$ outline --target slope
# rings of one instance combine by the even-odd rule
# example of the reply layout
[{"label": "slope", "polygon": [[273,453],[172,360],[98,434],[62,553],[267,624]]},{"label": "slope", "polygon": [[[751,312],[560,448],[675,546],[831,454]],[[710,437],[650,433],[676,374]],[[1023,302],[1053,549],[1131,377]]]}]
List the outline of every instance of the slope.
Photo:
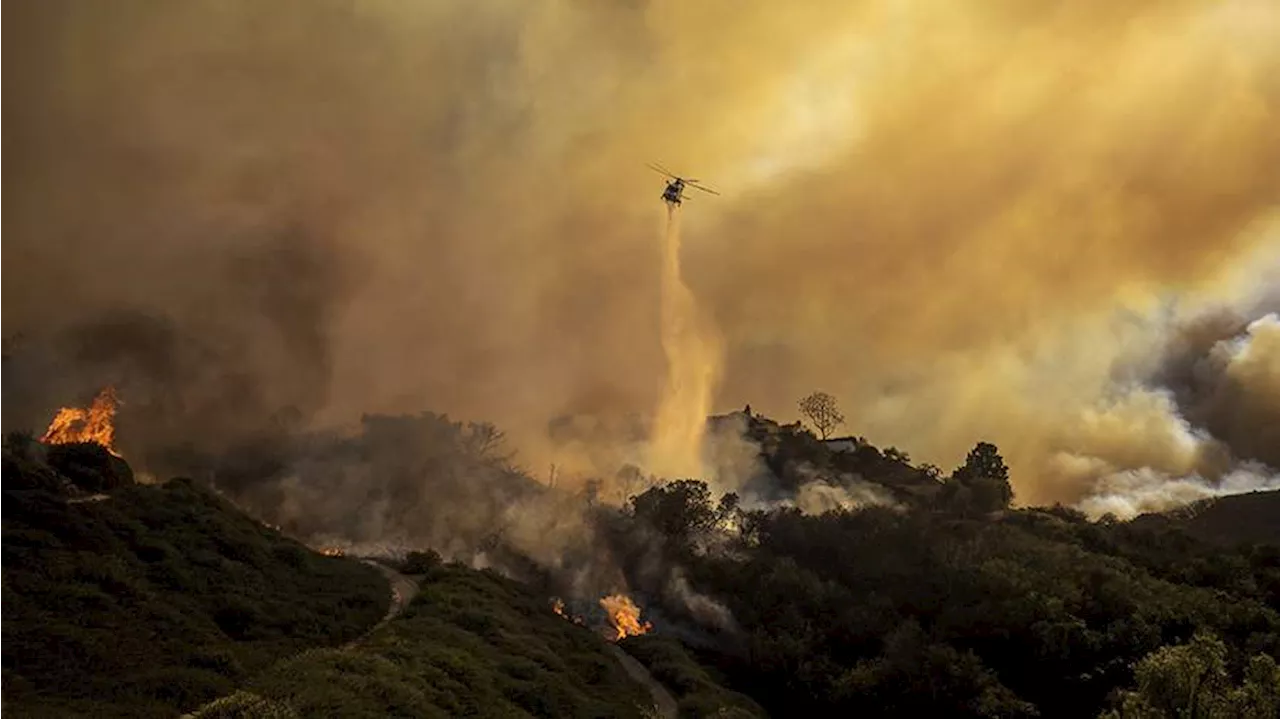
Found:
[{"label": "slope", "polygon": [[631,680],[601,637],[554,614],[548,604],[523,585],[493,573],[451,564],[434,568],[421,578],[420,593],[403,613],[358,644],[345,650],[321,649],[279,663],[250,683],[246,690],[203,709],[197,717],[329,716],[360,717],[410,716],[417,717],[642,717],[651,700],[645,688]]},{"label": "slope", "polygon": [[1153,527],[1166,526],[1182,527],[1189,534],[1207,542],[1228,545],[1254,543],[1280,545],[1280,489],[1206,499],[1170,512],[1144,515],[1135,519],[1134,523]]},{"label": "slope", "polygon": [[322,556],[247,517],[220,498],[184,479],[157,486],[135,485],[127,465],[95,445],[42,446],[15,435],[6,441],[3,462],[3,673],[5,708],[16,716],[168,717],[228,692],[272,662],[308,647],[340,644],[358,636],[384,616],[389,600],[387,583],[377,570],[352,560]]}]

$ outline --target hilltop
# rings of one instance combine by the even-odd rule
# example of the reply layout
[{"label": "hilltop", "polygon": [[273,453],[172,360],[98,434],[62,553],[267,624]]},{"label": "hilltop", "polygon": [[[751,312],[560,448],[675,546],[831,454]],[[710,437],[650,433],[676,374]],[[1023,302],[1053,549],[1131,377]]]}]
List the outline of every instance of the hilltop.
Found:
[{"label": "hilltop", "polygon": [[1280,546],[1280,489],[1206,499],[1172,511],[1138,517],[1133,521],[1154,528],[1162,526],[1179,527],[1189,534],[1204,541],[1228,545],[1262,543]]}]

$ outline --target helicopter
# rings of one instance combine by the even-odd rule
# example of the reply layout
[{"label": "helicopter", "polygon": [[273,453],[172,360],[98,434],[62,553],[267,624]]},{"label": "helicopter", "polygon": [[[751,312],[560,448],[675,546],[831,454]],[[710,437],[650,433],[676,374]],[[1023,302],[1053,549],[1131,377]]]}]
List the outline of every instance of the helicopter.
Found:
[{"label": "helicopter", "polygon": [[682,194],[686,186],[695,188],[711,194],[720,195],[717,191],[698,184],[699,180],[688,178],[682,178],[656,164],[647,164],[648,167],[672,179],[667,185],[661,197],[666,202],[672,205],[680,205],[683,200],[691,198]]}]

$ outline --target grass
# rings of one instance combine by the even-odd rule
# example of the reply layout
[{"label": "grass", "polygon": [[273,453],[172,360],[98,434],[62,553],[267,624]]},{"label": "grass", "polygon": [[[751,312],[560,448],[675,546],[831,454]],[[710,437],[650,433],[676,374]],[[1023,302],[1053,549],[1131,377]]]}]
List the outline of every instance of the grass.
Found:
[{"label": "grass", "polygon": [[619,645],[647,667],[654,678],[666,687],[677,700],[680,717],[698,718],[705,717],[732,717],[736,719],[749,719],[753,717],[768,717],[767,713],[748,696],[725,688],[709,671],[694,660],[677,640],[652,634],[626,638]]},{"label": "grass", "polygon": [[604,639],[555,615],[545,600],[520,584],[487,571],[476,571],[453,564],[430,569],[416,598],[400,617],[379,629],[358,647],[345,651],[315,650],[278,664],[250,683],[240,701],[255,708],[230,710],[210,707],[200,717],[332,716],[355,717],[640,717],[650,698],[644,688],[634,683],[608,652]]},{"label": "grass", "polygon": [[[114,483],[94,476],[94,457],[78,457],[76,478],[51,467],[37,451],[6,446],[4,459],[3,522],[3,676],[5,708],[15,716],[170,717],[228,693],[273,662],[310,647],[337,645],[360,635],[384,615],[389,601],[385,579],[374,569],[351,560],[321,556],[249,518],[217,496],[185,479],[158,486],[117,485],[106,500],[67,503],[67,490],[98,491]],[[102,461],[102,472],[119,473],[119,464]]]}]

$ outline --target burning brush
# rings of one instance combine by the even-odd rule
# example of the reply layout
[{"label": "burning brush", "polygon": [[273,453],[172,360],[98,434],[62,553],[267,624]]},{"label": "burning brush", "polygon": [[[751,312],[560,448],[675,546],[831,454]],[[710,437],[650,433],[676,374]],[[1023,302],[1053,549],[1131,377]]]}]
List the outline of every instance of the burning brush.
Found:
[{"label": "burning brush", "polygon": [[109,385],[97,395],[88,408],[64,407],[59,410],[42,436],[39,441],[46,444],[67,444],[92,442],[100,445],[113,455],[121,457],[114,447],[115,426],[114,419],[119,402],[114,388]]},{"label": "burning brush", "polygon": [[[641,609],[625,594],[613,594],[600,599],[598,603],[604,614],[603,620],[592,611],[588,610],[588,614],[592,615],[591,624],[598,626],[606,639],[616,642],[629,636],[635,636],[647,633],[653,629],[651,622],[640,622]],[[580,626],[586,626],[589,621],[579,614],[570,614],[563,600],[554,596],[551,600],[552,610],[559,616]]]},{"label": "burning brush", "polygon": [[614,634],[610,638],[614,641],[619,641],[629,636],[636,636],[644,634],[652,630],[652,624],[648,622],[640,623],[640,609],[629,597],[623,594],[614,594],[600,599],[599,603],[606,613]]}]

